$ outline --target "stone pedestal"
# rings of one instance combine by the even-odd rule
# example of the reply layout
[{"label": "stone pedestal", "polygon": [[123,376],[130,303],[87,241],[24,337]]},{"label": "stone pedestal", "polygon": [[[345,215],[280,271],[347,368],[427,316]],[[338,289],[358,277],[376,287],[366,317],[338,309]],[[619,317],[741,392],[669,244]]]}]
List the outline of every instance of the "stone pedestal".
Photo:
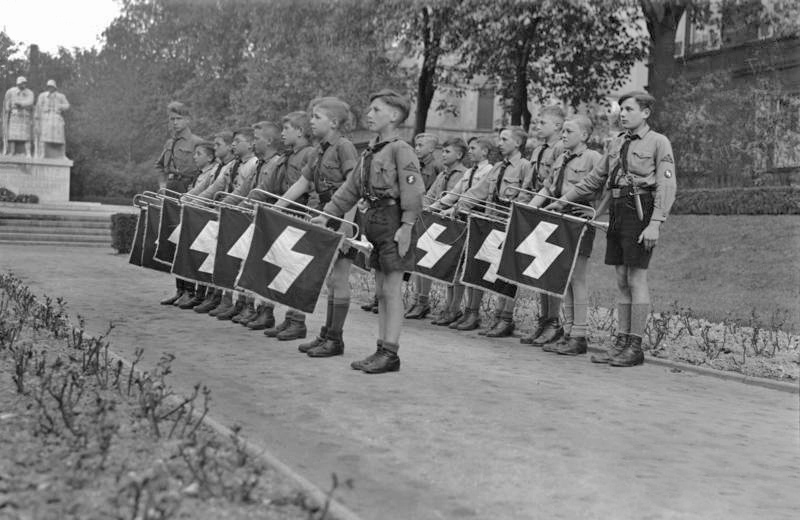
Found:
[{"label": "stone pedestal", "polygon": [[33,194],[39,197],[40,202],[64,202],[69,200],[70,184],[70,171],[73,161],[65,158],[38,158],[34,157],[30,159],[20,155],[5,156],[0,154],[0,187],[4,187],[17,194]]}]

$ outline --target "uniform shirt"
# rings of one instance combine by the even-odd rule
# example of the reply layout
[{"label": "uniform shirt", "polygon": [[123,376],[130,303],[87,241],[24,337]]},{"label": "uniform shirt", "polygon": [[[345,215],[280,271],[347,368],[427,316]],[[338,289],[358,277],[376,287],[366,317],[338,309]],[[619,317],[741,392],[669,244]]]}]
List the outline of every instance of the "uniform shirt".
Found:
[{"label": "uniform shirt", "polygon": [[[252,189],[258,189],[274,193],[272,190],[275,189],[275,183],[274,179],[278,170],[278,166],[283,159],[283,155],[276,152],[267,158],[262,158],[261,165],[256,174],[256,180]],[[262,201],[268,200],[268,197],[260,193],[254,193],[251,198]],[[282,196],[282,193],[277,194]]]},{"label": "uniform shirt", "polygon": [[[594,150],[585,147],[576,154],[566,150],[556,158],[552,166],[550,174],[544,181],[543,188],[547,189],[551,196],[559,196],[568,192],[573,186],[577,184],[593,170],[595,166],[602,158],[602,154]],[[557,185],[562,166],[566,163],[560,189]],[[594,194],[581,200],[592,200],[596,198]]]},{"label": "uniform shirt", "polygon": [[351,141],[339,135],[335,135],[323,141],[315,147],[313,154],[301,173],[304,178],[311,183],[314,191],[321,194],[334,192],[343,184],[358,162],[358,153]]},{"label": "uniform shirt", "polygon": [[[463,194],[469,198],[460,201],[461,208],[471,208],[475,203],[470,199],[476,199],[494,203],[527,202],[533,198],[531,194],[518,191],[512,188],[523,186],[524,182],[532,177],[533,171],[531,163],[519,154],[515,154],[510,158],[496,163],[485,177]],[[501,179],[500,176],[504,163],[508,164]]]},{"label": "uniform shirt", "polygon": [[434,154],[430,153],[425,159],[420,160],[420,170],[424,183],[426,193],[434,183],[440,172],[444,171],[444,166],[436,160]]},{"label": "uniform shirt", "polygon": [[533,175],[532,179],[533,183],[529,183],[525,188],[532,191],[538,191],[543,185],[546,179],[550,177],[555,160],[563,151],[563,145],[560,140],[553,144],[543,144],[535,148],[532,153],[530,161],[533,167]]},{"label": "uniform shirt", "polygon": [[438,201],[431,205],[436,208],[448,208],[455,204],[459,199],[458,195],[464,193],[482,180],[492,169],[492,165],[486,159],[477,165],[475,165],[464,173],[456,184],[448,191],[452,192],[444,196]]},{"label": "uniform shirt", "polygon": [[426,193],[426,199],[429,204],[442,198],[442,193],[451,191],[463,176],[467,169],[462,163],[457,163],[448,170],[441,172]]},{"label": "uniform shirt", "polygon": [[200,192],[197,196],[212,199],[217,192],[222,191],[227,191],[230,183],[230,179],[232,170],[238,159],[233,158],[224,164],[214,180],[206,188]]},{"label": "uniform shirt", "polygon": [[[238,165],[238,170],[231,169],[228,180],[231,186],[230,193],[241,197],[246,197],[252,189],[255,181],[257,169],[258,158],[254,155]],[[240,202],[240,198],[234,198],[229,196],[222,201],[234,204]]]},{"label": "uniform shirt", "polygon": [[157,171],[165,178],[170,174],[178,174],[182,176],[193,177],[198,173],[193,157],[194,150],[196,145],[203,141],[202,138],[194,134],[187,128],[179,135],[167,140],[163,150],[155,166]]},{"label": "uniform shirt", "polygon": [[[359,164],[345,182],[334,194],[331,201],[325,205],[324,211],[338,217],[342,216],[356,204],[360,198],[384,198],[399,199],[403,222],[413,225],[421,211],[424,187],[418,159],[412,147],[404,141],[395,138],[381,143],[372,142],[366,153],[362,154]],[[368,150],[384,145],[372,156],[369,172],[363,172],[364,161]]]},{"label": "uniform shirt", "polygon": [[312,158],[315,152],[313,147],[309,145],[296,149],[292,149],[278,156],[273,160],[269,161],[268,166],[262,175],[263,179],[263,189],[277,195],[283,195],[300,178],[302,170]]},{"label": "uniform shirt", "polygon": [[197,196],[202,193],[213,184],[214,181],[225,165],[220,162],[214,161],[205,167],[198,176],[193,187],[186,193]]},{"label": "uniform shirt", "polygon": [[667,137],[650,129],[645,123],[635,134],[636,138],[631,140],[627,155],[627,172],[622,171],[622,164],[620,158],[621,149],[626,139],[626,133],[622,133],[610,143],[605,154],[588,175],[569,192],[576,195],[578,199],[583,199],[601,190],[604,185],[611,187],[613,182],[612,175],[616,171],[616,186],[628,186],[632,182],[634,186],[654,190],[654,208],[651,220],[665,221],[675,199],[676,185],[675,165],[671,145]]}]

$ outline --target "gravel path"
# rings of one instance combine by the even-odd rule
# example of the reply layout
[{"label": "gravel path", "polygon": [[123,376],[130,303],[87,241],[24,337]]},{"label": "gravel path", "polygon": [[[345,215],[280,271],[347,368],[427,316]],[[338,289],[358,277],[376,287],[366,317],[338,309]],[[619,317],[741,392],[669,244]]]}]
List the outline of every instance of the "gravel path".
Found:
[{"label": "gravel path", "polygon": [[[427,324],[408,324],[401,341],[402,371],[373,377],[349,369],[349,362],[374,350],[375,317],[353,306],[348,322],[345,357],[314,360],[297,353],[296,342],[277,342],[233,324],[157,304],[174,287],[169,276],[129,266],[126,258],[100,250],[0,246],[0,270],[11,270],[41,292],[67,298],[71,315],[83,315],[91,332],[99,332],[113,319],[112,348],[129,358],[139,345],[147,350],[146,363],[153,363],[163,351],[175,353],[175,385],[184,388],[199,380],[213,389],[212,415],[226,424],[242,424],[245,434],[324,489],[329,487],[331,473],[354,480],[355,489],[336,491],[344,503],[368,520],[455,518],[498,519],[669,519],[794,518],[800,504],[800,445],[797,395],[647,365],[629,370],[591,365],[587,359],[557,356],[520,345],[516,339],[490,341],[471,333],[461,334]],[[308,322],[310,331],[317,331],[325,312],[322,304]]]}]

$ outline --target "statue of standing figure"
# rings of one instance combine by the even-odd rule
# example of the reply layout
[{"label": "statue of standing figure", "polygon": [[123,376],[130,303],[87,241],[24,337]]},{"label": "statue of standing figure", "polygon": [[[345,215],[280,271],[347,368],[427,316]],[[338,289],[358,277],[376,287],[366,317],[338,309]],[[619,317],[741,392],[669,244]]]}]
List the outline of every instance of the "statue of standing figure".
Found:
[{"label": "statue of standing figure", "polygon": [[68,110],[70,106],[65,95],[57,91],[57,86],[55,80],[49,79],[46,85],[46,91],[39,94],[36,106],[36,157],[50,157],[61,158],[65,157],[65,125],[62,112]]},{"label": "statue of standing figure", "polygon": [[27,86],[27,79],[21,76],[17,78],[16,87],[11,87],[5,94],[2,113],[3,135],[3,155],[17,154],[18,145],[23,143],[26,157],[31,158],[31,147],[34,100],[34,94]]}]

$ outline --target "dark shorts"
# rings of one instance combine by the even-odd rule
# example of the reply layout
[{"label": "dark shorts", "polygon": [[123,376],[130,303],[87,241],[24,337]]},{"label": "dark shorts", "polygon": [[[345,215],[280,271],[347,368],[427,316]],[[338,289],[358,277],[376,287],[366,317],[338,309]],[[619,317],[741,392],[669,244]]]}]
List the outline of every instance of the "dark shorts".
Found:
[{"label": "dark shorts", "polygon": [[369,208],[364,215],[364,227],[363,232],[365,236],[373,246],[369,262],[370,267],[385,273],[396,271],[413,271],[415,267],[415,251],[416,237],[412,227],[412,235],[409,249],[404,257],[399,255],[397,244],[394,239],[395,234],[401,225],[401,215],[402,211],[399,205]]},{"label": "dark shorts", "polygon": [[609,229],[607,233],[607,246],[605,260],[606,265],[621,265],[644,269],[648,268],[652,254],[652,250],[646,251],[643,244],[638,242],[638,238],[649,222],[653,212],[653,195],[645,192],[641,197],[644,219],[640,221],[637,215],[634,198],[629,196],[611,200]]}]

